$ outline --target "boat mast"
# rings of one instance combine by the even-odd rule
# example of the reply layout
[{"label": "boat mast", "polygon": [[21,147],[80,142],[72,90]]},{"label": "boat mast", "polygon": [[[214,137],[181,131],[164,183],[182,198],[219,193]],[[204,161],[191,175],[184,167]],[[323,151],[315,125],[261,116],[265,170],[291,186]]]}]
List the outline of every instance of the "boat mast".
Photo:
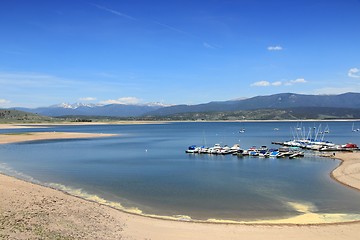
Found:
[{"label": "boat mast", "polygon": [[320,132],[321,126],[321,125],[320,123],[316,133],[314,141],[317,141],[319,132]]}]

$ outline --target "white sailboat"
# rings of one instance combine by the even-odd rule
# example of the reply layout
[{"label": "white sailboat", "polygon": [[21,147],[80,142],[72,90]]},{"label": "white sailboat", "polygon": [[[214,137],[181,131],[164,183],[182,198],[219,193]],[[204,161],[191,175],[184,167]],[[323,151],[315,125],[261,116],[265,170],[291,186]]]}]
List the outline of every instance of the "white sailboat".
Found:
[{"label": "white sailboat", "polygon": [[352,132],[359,132],[360,130],[360,128],[355,129],[354,127],[354,123],[353,121],[352,128]]}]

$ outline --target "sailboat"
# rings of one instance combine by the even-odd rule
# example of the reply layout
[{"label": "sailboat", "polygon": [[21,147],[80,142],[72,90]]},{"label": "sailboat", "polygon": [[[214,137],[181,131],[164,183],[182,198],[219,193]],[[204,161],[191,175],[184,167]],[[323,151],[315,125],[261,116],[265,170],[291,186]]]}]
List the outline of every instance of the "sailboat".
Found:
[{"label": "sailboat", "polygon": [[329,127],[328,124],[324,130],[324,134],[330,133]]},{"label": "sailboat", "polygon": [[[245,128],[243,126],[239,131],[239,133],[244,133],[245,132]],[[243,124],[242,123],[242,125],[243,125]]]},{"label": "sailboat", "polygon": [[359,128],[355,129],[354,127],[354,123],[353,121],[352,128],[352,132],[356,132],[360,131],[360,129]]}]

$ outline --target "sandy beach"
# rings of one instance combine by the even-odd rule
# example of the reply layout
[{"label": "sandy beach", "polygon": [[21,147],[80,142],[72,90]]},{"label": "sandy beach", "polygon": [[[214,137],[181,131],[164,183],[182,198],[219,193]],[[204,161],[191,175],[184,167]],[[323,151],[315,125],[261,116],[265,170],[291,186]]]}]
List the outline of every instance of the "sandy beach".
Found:
[{"label": "sandy beach", "polygon": [[[94,202],[85,200],[54,189],[19,180],[5,175],[0,174],[0,239],[211,239],[321,239],[359,239],[360,227],[360,222],[323,224],[268,224],[230,224],[198,223],[157,219],[128,213]],[[336,153],[336,157],[342,160],[342,164],[331,173],[333,178],[344,184],[344,187],[350,187],[360,189],[360,152],[355,153]],[[37,133],[13,135],[0,135],[0,143],[5,143],[46,139],[105,137],[109,135],[105,134],[63,133],[46,132],[48,133]]]},{"label": "sandy beach", "polygon": [[30,133],[8,134],[0,134],[0,144],[31,141],[42,140],[63,139],[69,139],[90,138],[105,137],[116,136],[116,134],[112,134],[84,133],[62,132],[32,132]]}]

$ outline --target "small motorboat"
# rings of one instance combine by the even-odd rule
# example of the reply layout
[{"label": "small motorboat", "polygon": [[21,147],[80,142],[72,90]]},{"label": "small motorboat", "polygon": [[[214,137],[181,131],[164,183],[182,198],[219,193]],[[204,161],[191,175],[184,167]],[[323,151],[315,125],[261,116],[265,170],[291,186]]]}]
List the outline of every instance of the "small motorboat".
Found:
[{"label": "small motorboat", "polygon": [[195,146],[197,145],[192,145],[190,146],[189,146],[187,150],[184,151],[187,153],[198,153],[199,149]]}]

